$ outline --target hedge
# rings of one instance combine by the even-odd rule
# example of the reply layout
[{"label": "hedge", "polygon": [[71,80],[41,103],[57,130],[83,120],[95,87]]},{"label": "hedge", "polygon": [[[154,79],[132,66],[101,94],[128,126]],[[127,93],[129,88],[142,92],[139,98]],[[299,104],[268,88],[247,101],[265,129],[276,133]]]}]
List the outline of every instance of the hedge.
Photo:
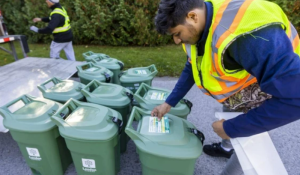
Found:
[{"label": "hedge", "polygon": [[[61,4],[65,7],[71,19],[71,23],[74,36],[74,44],[93,44],[102,45],[125,46],[130,45],[149,46],[162,45],[173,42],[170,36],[163,36],[157,33],[154,28],[154,17],[158,7],[159,0],[73,0],[61,0]],[[44,0],[1,0],[0,4],[9,32],[15,34],[23,34],[28,36],[30,42],[49,43],[51,40],[51,35],[38,35],[30,31],[29,28],[31,25],[35,25],[39,27],[43,27],[47,25],[42,22],[35,24],[31,21],[35,17],[46,17],[50,12]],[[300,0],[271,0],[280,5],[299,32],[300,30]]]}]

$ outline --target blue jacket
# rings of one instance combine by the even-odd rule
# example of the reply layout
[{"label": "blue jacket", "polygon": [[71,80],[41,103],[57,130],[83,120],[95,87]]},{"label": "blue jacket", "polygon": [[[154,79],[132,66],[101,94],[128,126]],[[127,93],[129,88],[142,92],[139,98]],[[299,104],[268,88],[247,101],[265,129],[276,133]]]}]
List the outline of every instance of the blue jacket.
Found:
[{"label": "blue jacket", "polygon": [[[279,26],[274,25],[259,30],[243,37],[240,37],[229,46],[225,54],[224,60],[225,68],[230,69],[243,68],[256,77],[262,91],[272,95],[272,99],[265,101],[261,106],[251,110],[247,113],[226,121],[222,124],[227,135],[232,138],[239,137],[244,137],[268,131],[294,121],[300,118],[300,60],[298,55],[294,53],[291,43],[284,30]],[[172,92],[165,101],[173,107],[182,99],[195,83],[193,77],[191,64],[187,61],[184,69],[175,87]],[[205,2],[207,8],[206,27],[197,45],[198,51],[198,55],[203,55],[205,42],[208,34],[208,30],[211,25],[213,10],[211,2]]]}]

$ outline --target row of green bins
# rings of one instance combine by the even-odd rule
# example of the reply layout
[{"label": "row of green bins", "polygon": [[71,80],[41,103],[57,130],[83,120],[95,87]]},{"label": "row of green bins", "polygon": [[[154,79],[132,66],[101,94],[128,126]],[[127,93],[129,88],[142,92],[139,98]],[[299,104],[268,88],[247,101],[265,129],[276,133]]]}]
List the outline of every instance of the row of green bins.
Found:
[{"label": "row of green bins", "polygon": [[132,107],[131,103],[133,99],[133,95],[131,91],[119,85],[108,83],[102,83],[96,80],[94,80],[88,84],[82,91],[83,95],[84,95],[88,102],[97,104],[102,105],[108,107],[117,111],[122,115],[123,121],[123,125],[122,132],[120,140],[121,148],[121,153],[125,152],[127,147],[127,143],[129,139],[124,130],[128,120],[128,116],[130,113],[131,107]]},{"label": "row of green bins", "polygon": [[[135,92],[134,97],[135,101],[138,103],[141,108],[151,111],[157,106],[163,103],[164,103],[167,98],[171,93],[171,91],[166,89],[152,87],[144,83],[142,83],[137,91]],[[169,112],[171,114],[175,115],[180,118],[187,119],[187,116],[190,112],[192,107],[192,103],[186,99],[181,99],[176,106],[171,108]]]},{"label": "row of green bins", "polygon": [[[66,141],[68,149],[70,150],[76,170],[79,175],[93,174],[102,175],[115,175],[120,169],[120,152],[119,133],[121,132],[122,122],[122,117],[117,111],[100,105],[82,102],[72,99],[71,99],[52,116],[52,120],[59,126],[60,135],[64,137]],[[60,113],[68,109],[70,111],[68,115],[61,117]]]},{"label": "row of green bins", "polygon": [[[204,138],[204,135],[199,131],[188,121],[170,114],[165,115],[160,121],[155,117],[151,117],[151,111],[145,111],[137,107],[133,107],[133,109],[126,127],[125,131],[134,142],[136,146],[142,166],[142,171],[143,175],[193,175],[196,159],[201,155]],[[138,122],[137,130],[132,127],[132,124],[134,117]]]},{"label": "row of green bins", "polygon": [[84,84],[71,80],[62,80],[58,78],[54,77],[37,86],[38,88],[42,93],[43,97],[48,99],[63,103],[67,101],[71,98],[78,100],[83,100],[84,98],[83,94],[81,92],[81,88],[82,90],[85,86]]},{"label": "row of green bins", "polygon": [[100,53],[95,53],[91,51],[89,51],[84,53],[83,52],[83,56],[87,62],[90,62],[92,59],[100,57],[109,58],[110,58],[108,55]]},{"label": "row of green bins", "polygon": [[[70,151],[67,149],[65,141],[59,134],[57,126],[51,121],[51,117],[62,105],[56,102],[42,98],[37,98],[27,95],[23,95],[0,108],[0,113],[4,118],[4,126],[9,129],[13,139],[17,142],[21,152],[31,170],[33,175],[63,175],[65,171],[72,162]],[[59,115],[63,116],[68,114],[68,109],[60,111]]]},{"label": "row of green bins", "polygon": [[141,83],[145,83],[151,86],[152,85],[152,81],[158,72],[154,64],[147,67],[138,67],[129,69],[126,71],[124,71],[119,75],[121,84],[124,87],[130,90],[134,93],[136,92],[136,91],[139,87]]},{"label": "row of green bins", "polygon": [[110,83],[112,82],[113,72],[104,67],[96,65],[92,63],[85,63],[87,64],[80,65],[76,67],[78,71],[78,75],[80,79],[80,82],[84,84],[88,84],[90,82],[95,79],[100,81],[103,82]]}]

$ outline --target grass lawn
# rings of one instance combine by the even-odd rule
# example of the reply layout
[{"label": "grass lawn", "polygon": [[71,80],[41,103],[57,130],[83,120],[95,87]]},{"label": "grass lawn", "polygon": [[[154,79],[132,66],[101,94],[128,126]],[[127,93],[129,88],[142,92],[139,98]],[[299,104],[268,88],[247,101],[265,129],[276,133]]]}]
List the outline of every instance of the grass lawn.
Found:
[{"label": "grass lawn", "polygon": [[[170,76],[175,77],[179,76],[184,67],[186,61],[186,57],[181,45],[171,45],[155,47],[119,47],[107,46],[85,45],[74,45],[75,54],[77,61],[84,61],[82,54],[88,51],[92,51],[95,53],[104,53],[110,56],[110,57],[118,59],[124,62],[125,66],[124,70],[134,67],[143,67],[155,64],[159,72],[157,76]],[[49,58],[49,51],[50,43],[48,44],[29,44],[30,52],[27,57],[34,57]],[[0,66],[2,66],[14,62],[14,58],[9,54],[1,50],[0,51]],[[21,49],[18,42],[15,42],[15,45],[19,58],[23,57]],[[9,44],[2,44],[1,47],[9,48]],[[62,58],[66,59],[64,52],[62,50],[61,55]]]}]

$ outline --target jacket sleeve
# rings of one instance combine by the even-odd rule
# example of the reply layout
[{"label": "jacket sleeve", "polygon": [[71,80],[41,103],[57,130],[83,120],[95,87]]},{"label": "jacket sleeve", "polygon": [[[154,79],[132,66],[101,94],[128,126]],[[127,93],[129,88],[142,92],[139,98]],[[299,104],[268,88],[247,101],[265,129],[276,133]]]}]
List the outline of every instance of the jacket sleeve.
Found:
[{"label": "jacket sleeve", "polygon": [[45,34],[52,34],[52,33],[54,30],[59,24],[61,20],[64,20],[64,17],[62,15],[58,14],[53,14],[51,17],[51,18],[50,22],[49,22],[47,27],[39,29],[38,33]]},{"label": "jacket sleeve", "polygon": [[194,82],[191,65],[187,60],[185,67],[181,74],[179,79],[171,93],[166,100],[166,104],[167,103],[173,107],[175,107],[180,100],[184,97],[194,84]]},{"label": "jacket sleeve", "polygon": [[253,33],[239,38],[228,48],[231,56],[251,74],[256,77],[262,91],[272,95],[271,99],[267,100],[260,106],[251,110],[247,113],[226,121],[222,124],[227,135],[232,138],[249,136],[268,131],[292,122],[300,118],[300,94],[299,90],[300,84],[300,60],[298,55],[294,53],[291,43],[284,30],[279,26],[269,26]]},{"label": "jacket sleeve", "polygon": [[42,20],[42,21],[47,23],[51,21],[50,20],[49,17],[44,17],[40,19]]}]

